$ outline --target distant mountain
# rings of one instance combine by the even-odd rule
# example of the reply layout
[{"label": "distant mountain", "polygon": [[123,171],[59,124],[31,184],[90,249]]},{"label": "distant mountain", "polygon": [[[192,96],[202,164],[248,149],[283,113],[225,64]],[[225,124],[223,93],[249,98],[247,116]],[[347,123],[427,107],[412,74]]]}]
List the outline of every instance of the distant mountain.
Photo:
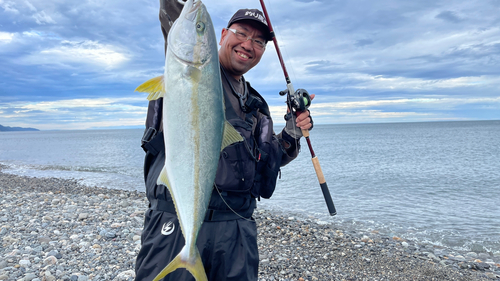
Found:
[{"label": "distant mountain", "polygon": [[14,127],[4,126],[0,125],[0,132],[7,131],[39,131],[38,129],[32,128],[28,128]]}]

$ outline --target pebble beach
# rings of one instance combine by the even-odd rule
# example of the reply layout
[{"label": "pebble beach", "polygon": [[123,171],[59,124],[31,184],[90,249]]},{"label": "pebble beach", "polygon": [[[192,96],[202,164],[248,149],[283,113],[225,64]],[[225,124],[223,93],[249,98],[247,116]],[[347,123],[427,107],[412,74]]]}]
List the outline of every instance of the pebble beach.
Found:
[{"label": "pebble beach", "polygon": [[[0,280],[52,281],[59,280],[84,281],[93,280],[134,280],[135,259],[140,247],[140,239],[143,223],[143,214],[147,207],[146,195],[141,192],[82,186],[75,180],[24,177],[3,173],[0,166]],[[257,208],[255,215],[259,233],[258,239],[260,259],[259,281],[279,280],[500,280],[500,257],[489,253],[459,253],[429,244],[420,244],[397,237],[387,237],[375,231],[367,233],[347,232],[335,225],[318,222],[313,219],[299,219]]]}]

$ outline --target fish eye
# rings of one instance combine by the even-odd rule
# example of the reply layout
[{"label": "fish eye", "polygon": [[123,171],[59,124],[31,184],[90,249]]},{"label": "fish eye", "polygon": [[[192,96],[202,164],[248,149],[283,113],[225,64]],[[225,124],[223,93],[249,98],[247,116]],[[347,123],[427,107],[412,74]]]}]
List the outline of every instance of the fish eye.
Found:
[{"label": "fish eye", "polygon": [[196,27],[197,31],[199,32],[203,32],[205,28],[205,24],[202,22],[197,22]]}]

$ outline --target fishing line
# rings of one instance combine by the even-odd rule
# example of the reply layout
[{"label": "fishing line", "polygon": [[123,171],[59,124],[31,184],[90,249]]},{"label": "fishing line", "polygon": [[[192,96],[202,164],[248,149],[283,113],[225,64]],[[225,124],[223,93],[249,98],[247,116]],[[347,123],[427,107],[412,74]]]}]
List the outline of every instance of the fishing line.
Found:
[{"label": "fishing line", "polygon": [[[276,36],[274,36],[274,31],[265,5],[264,0],[259,0],[261,4],[269,29],[273,36],[273,40],[276,50],[283,72],[287,85],[288,94],[283,91],[279,93],[283,96],[283,93],[287,94],[287,103],[292,107],[296,109],[299,113],[305,110],[310,106],[311,100],[309,94],[303,89],[295,90],[290,79],[278,44]],[[302,129],[302,134],[306,141],[311,155],[311,159],[327,205],[329,211],[332,216],[336,215],[337,213],[332,199],[323,173],[318,159],[314,152],[311,144],[309,130]]]},{"label": "fishing line", "polygon": [[[286,109],[287,107],[287,114],[289,109],[290,111],[292,121],[291,119],[291,121],[294,128],[295,129],[297,129],[296,122],[296,115],[295,117],[293,111],[290,107],[287,102]],[[297,139],[294,138],[295,147],[299,147],[300,139],[301,138]],[[288,58],[291,57],[287,54],[287,50],[286,45],[284,47],[283,45],[279,47],[282,49],[285,48],[285,54]],[[270,1],[267,1],[268,5],[268,7],[270,6],[270,9],[273,14],[274,14],[273,7],[268,4],[270,4]],[[273,25],[273,28],[276,29],[277,33],[281,33],[279,31],[280,27],[276,28],[276,25]],[[296,77],[293,66],[291,67],[291,71],[294,77]],[[285,125],[286,127],[286,122]]]},{"label": "fishing line", "polygon": [[220,196],[220,197],[227,207],[235,214],[241,218],[248,221],[253,222],[254,220],[246,218],[242,216],[230,207],[230,205],[226,202],[221,193],[218,187],[214,183],[215,188],[219,194]]}]

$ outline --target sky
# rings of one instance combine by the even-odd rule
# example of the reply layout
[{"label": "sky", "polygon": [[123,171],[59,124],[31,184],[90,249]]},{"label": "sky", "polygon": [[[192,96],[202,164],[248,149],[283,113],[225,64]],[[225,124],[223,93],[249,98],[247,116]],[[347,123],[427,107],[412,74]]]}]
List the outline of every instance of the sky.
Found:
[{"label": "sky", "polygon": [[[292,83],[296,89],[301,88],[316,96],[310,108],[315,124],[332,124],[488,120],[500,120],[500,0],[464,1],[423,0],[419,1],[387,0],[374,1],[362,0],[266,0],[266,4]],[[82,0],[78,1],[54,0],[0,0],[0,125],[15,127],[31,127],[43,130],[67,130],[121,128],[143,128],[147,109],[146,94],[134,92],[135,88],[146,80],[162,74],[164,69],[163,39],[158,18],[159,1],[145,0]],[[269,43],[261,62],[244,76],[264,97],[270,106],[275,124],[282,124],[286,100],[277,93],[287,87],[273,44]],[[260,8],[260,1],[206,0],[205,4],[215,26],[217,37],[233,13],[240,8]]]}]

